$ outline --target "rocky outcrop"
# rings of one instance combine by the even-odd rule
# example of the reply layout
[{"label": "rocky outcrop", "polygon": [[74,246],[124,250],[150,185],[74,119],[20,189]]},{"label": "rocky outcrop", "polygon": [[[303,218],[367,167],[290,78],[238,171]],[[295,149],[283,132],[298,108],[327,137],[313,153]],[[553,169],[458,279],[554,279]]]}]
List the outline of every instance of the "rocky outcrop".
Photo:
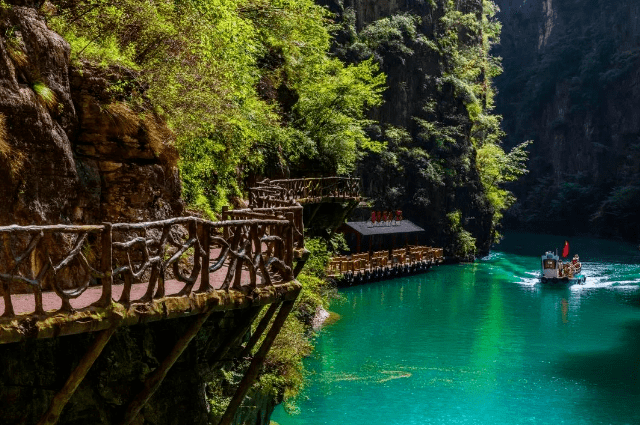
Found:
[{"label": "rocky outcrop", "polygon": [[67,42],[49,29],[32,2],[15,1],[0,8],[0,130],[0,194],[5,201],[0,206],[0,224],[87,223],[110,221],[138,221],[164,218],[181,214],[180,185],[176,163],[177,155],[172,143],[172,135],[158,116],[143,102],[134,108],[114,94],[113,83],[134,84],[135,76],[122,70],[93,68],[88,66],[74,67],[70,66],[70,48]]},{"label": "rocky outcrop", "polygon": [[640,238],[640,220],[636,212],[640,206],[640,65],[640,6],[637,1],[627,0],[613,2],[598,0],[582,0],[570,2],[551,1],[498,0],[501,10],[499,17],[503,25],[501,43],[495,52],[503,58],[504,74],[496,79],[498,112],[503,115],[508,144],[513,145],[531,138],[530,174],[513,187],[520,200],[511,214],[510,225],[541,228],[565,234],[586,233],[625,238],[636,241]]},{"label": "rocky outcrop", "polygon": [[77,125],[77,118],[71,98],[69,80],[69,46],[60,36],[49,30],[35,8],[15,6],[1,11],[0,36],[0,113],[4,118],[6,129],[4,143],[11,155],[2,155],[0,194],[5,201],[0,206],[0,219],[2,224],[34,222],[38,223],[70,221],[80,192],[80,185],[69,135]]},{"label": "rocky outcrop", "polygon": [[[71,81],[71,91],[79,123],[73,139],[73,150],[76,156],[78,175],[85,195],[78,206],[86,221],[127,221],[134,222],[156,220],[180,215],[182,208],[180,197],[181,187],[177,164],[177,151],[173,144],[174,136],[159,117],[152,112],[151,105],[133,106],[126,101],[124,94],[144,89],[135,86],[135,73],[119,68],[102,69],[85,64],[82,68],[72,68]],[[114,95],[112,88],[123,83],[129,86],[121,95]]]}]

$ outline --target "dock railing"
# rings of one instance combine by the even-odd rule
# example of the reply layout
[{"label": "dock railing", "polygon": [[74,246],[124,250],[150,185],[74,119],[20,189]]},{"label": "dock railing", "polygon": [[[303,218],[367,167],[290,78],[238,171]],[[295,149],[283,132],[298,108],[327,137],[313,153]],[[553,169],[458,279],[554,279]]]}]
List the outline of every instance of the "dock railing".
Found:
[{"label": "dock railing", "polygon": [[396,272],[400,270],[403,272],[409,272],[415,270],[421,270],[429,266],[442,263],[444,259],[443,254],[443,249],[424,246],[407,246],[409,247],[396,249],[389,251],[378,251],[370,253],[354,254],[350,256],[340,256],[331,258],[328,264],[327,275],[334,278],[342,278],[346,277],[351,279],[355,276],[379,276],[386,275],[390,272]]}]

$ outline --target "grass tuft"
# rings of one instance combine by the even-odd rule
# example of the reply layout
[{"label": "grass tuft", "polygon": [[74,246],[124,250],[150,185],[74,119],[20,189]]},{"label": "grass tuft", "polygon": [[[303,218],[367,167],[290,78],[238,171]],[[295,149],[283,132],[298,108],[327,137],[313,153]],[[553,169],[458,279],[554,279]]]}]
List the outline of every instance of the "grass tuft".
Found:
[{"label": "grass tuft", "polygon": [[12,178],[18,175],[23,167],[25,159],[25,155],[12,147],[8,142],[8,134],[5,116],[0,113],[0,158],[5,160],[8,166]]},{"label": "grass tuft", "polygon": [[6,123],[4,115],[0,114],[0,155],[1,153],[4,157],[5,156],[11,151],[11,147],[10,146],[7,142],[7,136]]},{"label": "grass tuft", "polygon": [[177,166],[178,160],[178,152],[174,145],[175,135],[170,129],[155,116],[151,114],[146,114],[143,120],[143,127],[150,147],[156,156],[166,163],[171,167]]},{"label": "grass tuft", "polygon": [[10,57],[14,63],[18,68],[24,68],[29,64],[28,59],[26,54],[18,47],[16,47],[8,43],[7,46],[7,51]]},{"label": "grass tuft", "polygon": [[[17,67],[22,68],[26,67],[28,64],[28,58],[23,49],[16,33],[16,27],[10,27],[4,30],[4,34],[6,42],[6,48],[7,52],[14,63]],[[0,2],[0,10],[2,10],[2,5]]]},{"label": "grass tuft", "polygon": [[44,82],[40,81],[36,81],[32,86],[32,88],[37,95],[47,108],[51,111],[58,106],[58,100],[56,95],[54,91],[49,88]]},{"label": "grass tuft", "polygon": [[104,110],[113,121],[122,136],[136,136],[138,132],[140,124],[140,120],[137,114],[124,102],[109,103]]}]

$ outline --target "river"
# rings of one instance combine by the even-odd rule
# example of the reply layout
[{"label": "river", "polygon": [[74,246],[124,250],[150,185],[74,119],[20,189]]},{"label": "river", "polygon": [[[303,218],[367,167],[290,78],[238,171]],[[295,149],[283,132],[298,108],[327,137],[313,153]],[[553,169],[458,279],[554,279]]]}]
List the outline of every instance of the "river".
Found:
[{"label": "river", "polygon": [[562,249],[564,238],[512,232],[489,256],[470,264],[438,266],[424,274],[340,290],[344,300],[331,308],[342,317],[321,331],[317,338],[315,353],[305,362],[311,373],[309,384],[297,402],[295,415],[287,413],[280,405],[271,418],[280,425],[481,424],[640,424],[640,253],[636,245],[586,238],[570,238],[571,254],[579,253],[587,280],[584,285],[554,286],[539,283],[540,256],[548,249]]}]

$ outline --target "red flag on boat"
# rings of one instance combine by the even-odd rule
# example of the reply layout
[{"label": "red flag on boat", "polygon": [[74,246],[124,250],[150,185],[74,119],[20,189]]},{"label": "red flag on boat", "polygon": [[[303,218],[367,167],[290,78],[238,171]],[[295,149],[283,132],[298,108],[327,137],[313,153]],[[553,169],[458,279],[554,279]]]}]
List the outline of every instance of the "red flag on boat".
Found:
[{"label": "red flag on boat", "polygon": [[562,254],[563,257],[567,257],[569,254],[569,245],[568,241],[565,241],[565,243]]}]

